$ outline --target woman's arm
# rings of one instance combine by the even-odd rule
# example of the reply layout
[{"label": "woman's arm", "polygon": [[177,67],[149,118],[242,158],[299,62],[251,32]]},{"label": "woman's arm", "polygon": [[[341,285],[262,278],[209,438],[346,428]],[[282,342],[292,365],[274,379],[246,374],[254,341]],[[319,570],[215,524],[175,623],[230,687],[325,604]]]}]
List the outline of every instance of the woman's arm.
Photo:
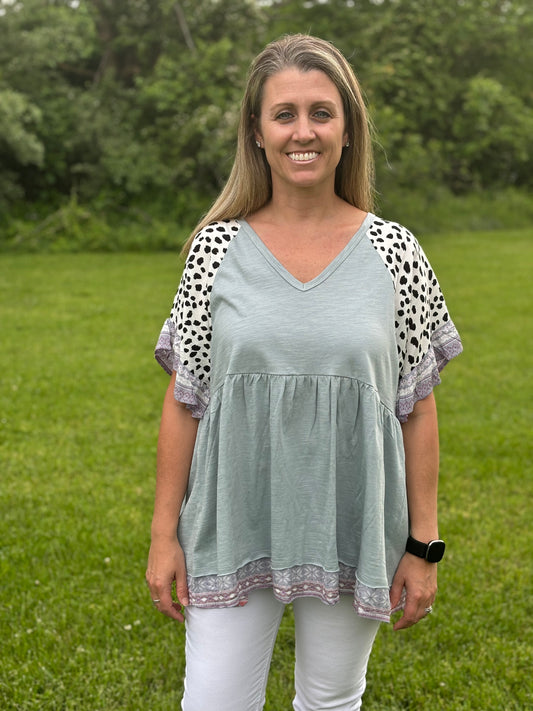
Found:
[{"label": "woman's arm", "polygon": [[[402,426],[406,467],[406,479],[410,532],[414,538],[425,543],[438,538],[437,503],[439,456],[439,442],[436,403],[432,392],[428,397],[417,402],[407,421]],[[390,594],[392,608],[398,604],[404,587],[406,591],[406,602],[403,615],[394,626],[395,631],[412,626],[426,615],[426,609],[432,605],[437,591],[437,564],[428,562],[409,553],[405,553],[396,572]]]},{"label": "woman's arm", "polygon": [[183,621],[180,604],[173,602],[171,593],[173,580],[175,581],[177,598],[182,605],[188,605],[188,594],[184,556],[177,537],[179,514],[186,491],[198,425],[198,420],[193,417],[185,405],[176,401],[174,397],[174,386],[176,374],[173,372],[164,400],[158,443],[156,492],[151,534],[152,538],[147,567],[146,576],[152,599],[161,601],[156,605],[159,611],[179,621]]}]

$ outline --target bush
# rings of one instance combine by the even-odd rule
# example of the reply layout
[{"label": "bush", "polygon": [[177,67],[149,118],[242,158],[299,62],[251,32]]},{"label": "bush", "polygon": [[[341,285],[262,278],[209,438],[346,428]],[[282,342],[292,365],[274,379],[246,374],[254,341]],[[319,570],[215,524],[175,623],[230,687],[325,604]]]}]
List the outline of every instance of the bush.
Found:
[{"label": "bush", "polygon": [[[185,210],[182,201],[177,201],[176,206],[165,209],[159,205],[152,212],[137,206],[122,207],[109,204],[105,196],[96,204],[82,205],[74,194],[68,201],[48,214],[43,206],[32,206],[31,211],[20,208],[14,217],[4,219],[4,225],[0,224],[0,251],[65,253],[88,252],[119,252],[179,250],[194,225],[179,219],[179,213]],[[192,202],[198,209],[198,216],[206,207],[200,208],[200,201]]]},{"label": "bush", "polygon": [[533,222],[533,201],[528,191],[511,188],[499,191],[475,192],[459,196],[453,195],[446,187],[430,185],[423,191],[396,190],[378,197],[378,213],[385,218],[400,222],[417,234],[426,234],[442,232],[455,232],[529,228]]},{"label": "bush", "polygon": [[[167,197],[155,196],[152,201],[145,197],[143,203],[118,205],[113,197],[104,194],[90,204],[82,204],[75,194],[66,202],[57,206],[20,206],[11,216],[0,219],[0,252],[43,252],[64,253],[87,252],[128,252],[179,251],[191,230],[208,207],[208,200],[196,194],[184,191],[171,200]],[[417,234],[525,228],[533,224],[533,201],[527,192],[511,188],[497,192],[478,192],[456,197],[445,187],[428,184],[424,191],[397,189],[378,196],[376,212],[384,218],[400,222]]]}]

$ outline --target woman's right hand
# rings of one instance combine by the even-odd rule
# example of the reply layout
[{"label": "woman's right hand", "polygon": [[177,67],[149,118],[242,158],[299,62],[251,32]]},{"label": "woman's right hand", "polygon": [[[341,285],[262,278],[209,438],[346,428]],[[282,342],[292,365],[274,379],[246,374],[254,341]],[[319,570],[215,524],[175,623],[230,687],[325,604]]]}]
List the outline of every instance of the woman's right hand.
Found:
[{"label": "woman's right hand", "polygon": [[[189,605],[185,559],[183,551],[176,536],[171,538],[152,539],[146,573],[146,579],[154,606],[163,614],[180,622],[184,622],[184,616],[181,607]],[[178,602],[175,602],[172,596],[172,589],[174,581],[176,586],[176,595]]]}]

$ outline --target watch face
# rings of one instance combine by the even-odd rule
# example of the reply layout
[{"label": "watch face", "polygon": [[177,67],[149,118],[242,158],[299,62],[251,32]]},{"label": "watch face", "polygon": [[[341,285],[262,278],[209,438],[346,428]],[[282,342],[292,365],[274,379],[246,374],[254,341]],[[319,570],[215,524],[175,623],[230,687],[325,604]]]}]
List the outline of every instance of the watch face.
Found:
[{"label": "watch face", "polygon": [[426,555],[426,561],[434,563],[439,562],[442,558],[444,554],[445,549],[445,545],[444,541],[440,540],[437,540],[430,542]]}]

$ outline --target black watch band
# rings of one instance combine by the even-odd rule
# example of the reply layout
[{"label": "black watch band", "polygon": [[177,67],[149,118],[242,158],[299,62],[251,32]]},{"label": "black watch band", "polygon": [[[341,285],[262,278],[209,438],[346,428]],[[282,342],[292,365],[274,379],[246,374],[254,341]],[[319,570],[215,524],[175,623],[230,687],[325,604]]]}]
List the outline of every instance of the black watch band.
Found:
[{"label": "black watch band", "polygon": [[415,539],[409,535],[406,545],[406,552],[410,553],[418,557],[422,558],[431,563],[437,563],[442,559],[445,549],[445,542],[439,539],[433,540],[426,544]]}]

